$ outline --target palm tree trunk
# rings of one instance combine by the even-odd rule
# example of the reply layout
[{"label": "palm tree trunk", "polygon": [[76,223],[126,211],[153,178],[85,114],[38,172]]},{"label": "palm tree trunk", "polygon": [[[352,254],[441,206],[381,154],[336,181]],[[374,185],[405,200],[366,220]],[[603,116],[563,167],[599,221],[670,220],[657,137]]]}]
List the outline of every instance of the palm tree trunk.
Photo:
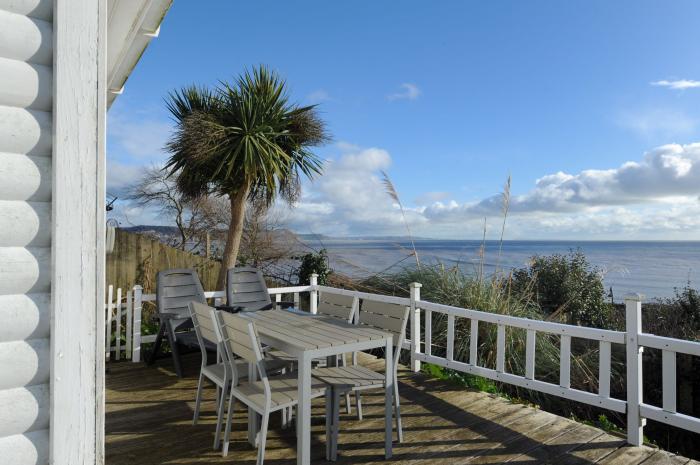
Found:
[{"label": "palm tree trunk", "polygon": [[224,290],[227,270],[235,266],[237,259],[243,231],[245,212],[245,206],[249,188],[245,187],[234,193],[229,194],[229,198],[231,206],[231,220],[222,259],[222,264],[217,283],[217,289]]}]

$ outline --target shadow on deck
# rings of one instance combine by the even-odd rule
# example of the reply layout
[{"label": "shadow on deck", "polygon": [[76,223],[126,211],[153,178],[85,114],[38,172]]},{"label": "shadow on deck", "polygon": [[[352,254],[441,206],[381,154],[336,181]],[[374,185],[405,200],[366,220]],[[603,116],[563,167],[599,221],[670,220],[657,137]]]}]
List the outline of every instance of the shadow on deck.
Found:
[{"label": "shadow on deck", "polygon": [[[574,421],[490,395],[453,386],[444,382],[402,370],[399,375],[404,435],[404,443],[395,444],[393,459],[383,460],[383,394],[370,392],[363,395],[364,421],[358,421],[354,415],[344,415],[341,425],[338,464],[436,464],[491,463],[540,464],[544,463],[627,465],[688,464],[689,460],[647,447],[627,447],[623,439]],[[129,362],[111,363],[106,378],[106,464],[125,465],[227,463],[255,465],[255,452],[246,441],[247,412],[240,410],[235,413],[230,453],[226,458],[212,449],[215,425],[214,388],[206,388],[200,421],[197,426],[192,425],[194,397],[199,366],[199,353],[185,356],[185,379],[175,377],[170,359],[164,359],[149,367]],[[296,464],[295,434],[293,428],[281,430],[279,413],[271,417],[265,464]],[[312,463],[325,463],[324,406],[321,398],[312,405]],[[378,362],[371,356],[363,356],[360,363],[370,366]]]}]

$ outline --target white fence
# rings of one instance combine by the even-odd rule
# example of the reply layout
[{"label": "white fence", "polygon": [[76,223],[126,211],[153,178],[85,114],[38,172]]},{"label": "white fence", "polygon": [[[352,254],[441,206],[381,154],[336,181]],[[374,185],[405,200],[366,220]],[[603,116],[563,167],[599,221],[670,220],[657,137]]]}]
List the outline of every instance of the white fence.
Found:
[{"label": "white fence", "polygon": [[[156,294],[144,294],[141,286],[137,285],[131,289],[124,291],[118,287],[115,292],[113,286],[109,284],[107,300],[105,307],[106,338],[105,345],[105,354],[106,360],[110,361],[114,353],[114,360],[120,360],[123,352],[126,359],[130,359],[134,362],[141,362],[142,345],[155,342],[156,335],[142,335],[142,325],[143,303],[156,301]],[[292,287],[271,288],[267,290],[274,297],[276,302],[280,302],[283,294],[292,294],[295,307],[300,307],[300,292],[311,292],[311,286],[296,286]],[[204,294],[209,299],[213,299],[215,304],[220,303],[225,296],[225,291],[209,291]]]},{"label": "white fence", "polygon": [[[626,296],[626,331],[612,331],[515,317],[433,303],[420,298],[420,284],[412,283],[409,298],[380,295],[316,285],[316,278],[312,277],[312,285],[268,289],[278,303],[283,294],[293,294],[296,308],[300,304],[300,293],[309,292],[309,312],[316,313],[318,291],[323,292],[355,296],[362,300],[382,301],[410,307],[410,336],[403,344],[411,353],[411,370],[418,371],[422,362],[432,364],[610,410],[627,414],[627,434],[629,444],[641,445],[646,418],[700,434],[700,419],[676,412],[676,354],[700,355],[700,343],[664,337],[643,333],[641,323],[642,295]],[[120,359],[122,351],[135,362],[141,361],[141,345],[155,342],[155,335],[141,336],[142,303],[156,300],[155,294],[143,294],[140,285],[124,292],[117,288],[115,302],[113,288],[109,285],[107,305],[106,357],[109,361],[112,351],[116,360]],[[599,346],[598,389],[596,393],[571,388],[571,343],[574,338],[597,341]],[[560,341],[559,384],[535,379],[535,351],[537,334],[558,334]],[[642,367],[642,354],[644,347],[662,350],[662,371],[663,405],[659,407],[644,403],[642,395],[643,378]],[[507,328],[518,328],[526,331],[525,376],[508,373],[505,369]],[[610,393],[612,344],[625,345],[626,359],[627,400],[612,398]],[[478,336],[480,323],[496,325],[496,369],[478,366]],[[469,319],[470,335],[469,361],[454,360],[455,324],[458,319]],[[444,357],[432,354],[432,313],[444,314],[447,319],[447,342]],[[204,293],[209,298],[220,300],[226,295],[223,291]],[[115,343],[110,343],[114,325]]]}]

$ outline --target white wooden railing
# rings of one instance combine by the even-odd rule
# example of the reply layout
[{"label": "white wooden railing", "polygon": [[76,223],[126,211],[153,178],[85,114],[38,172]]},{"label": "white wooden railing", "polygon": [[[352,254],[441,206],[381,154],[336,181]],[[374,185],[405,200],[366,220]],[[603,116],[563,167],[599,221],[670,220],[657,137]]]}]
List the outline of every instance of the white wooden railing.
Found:
[{"label": "white wooden railing", "polygon": [[[643,333],[641,323],[642,295],[630,295],[625,298],[626,314],[626,331],[614,331],[515,317],[434,303],[420,299],[420,283],[412,283],[409,298],[373,294],[318,285],[313,275],[309,286],[269,288],[270,295],[279,303],[283,294],[293,294],[296,308],[300,308],[300,293],[309,293],[309,312],[316,313],[318,292],[355,296],[360,299],[391,303],[410,307],[409,335],[403,347],[411,352],[410,368],[418,372],[422,362],[432,364],[610,410],[627,414],[627,436],[629,444],[642,445],[643,429],[647,418],[700,434],[700,418],[678,413],[676,409],[676,354],[700,355],[700,343],[664,337]],[[143,294],[140,285],[124,292],[117,288],[115,302],[113,288],[109,286],[106,318],[107,328],[106,357],[119,360],[122,352],[135,363],[141,360],[141,345],[155,342],[155,335],[141,335],[142,303],[156,301],[156,294]],[[573,338],[597,341],[599,345],[598,389],[595,393],[571,388],[571,343]],[[538,334],[557,334],[560,339],[559,384],[535,379],[535,347]],[[644,403],[642,395],[643,378],[642,367],[642,354],[644,347],[662,350],[662,367],[663,405],[659,407]],[[525,374],[520,376],[505,370],[507,327],[526,330]],[[627,394],[627,400],[610,397],[612,344],[625,345]],[[479,344],[478,337],[480,324],[496,324],[496,369],[478,365]],[[447,340],[444,357],[432,354],[432,313],[444,314],[447,319]],[[458,319],[470,320],[469,361],[455,360],[455,326]],[[225,297],[225,291],[205,292],[216,304]],[[121,345],[121,337],[115,337],[115,343],[111,345],[112,325],[116,335],[125,334],[125,344]]]}]

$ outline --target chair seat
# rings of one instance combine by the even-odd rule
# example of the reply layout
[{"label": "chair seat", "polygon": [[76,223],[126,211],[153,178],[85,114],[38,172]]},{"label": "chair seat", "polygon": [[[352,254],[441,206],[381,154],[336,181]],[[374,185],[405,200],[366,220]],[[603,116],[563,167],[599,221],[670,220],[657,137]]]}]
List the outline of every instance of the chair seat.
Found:
[{"label": "chair seat", "polygon": [[[224,381],[225,367],[224,369],[225,363],[221,363],[213,364],[206,366],[202,369],[202,373],[209,379],[222,386]],[[272,373],[276,373],[288,367],[288,363],[280,360],[266,360],[266,368]],[[236,363],[236,369],[240,379],[248,379],[248,363],[243,360],[238,360]]]},{"label": "chair seat", "polygon": [[338,388],[343,388],[357,390],[383,387],[385,382],[385,375],[364,367],[355,365],[356,366],[338,367],[330,367],[318,368],[312,371],[312,376],[328,385]]},{"label": "chair seat", "polygon": [[[286,406],[295,405],[298,401],[298,384],[296,375],[283,375],[274,377],[268,377],[271,393],[271,412]],[[265,394],[263,381],[259,381],[251,383],[246,381],[241,383],[232,389],[236,396],[245,402],[254,404],[258,409],[263,410],[265,406]],[[311,397],[314,398],[325,394],[325,383],[311,377]]]},{"label": "chair seat", "polygon": [[[199,348],[199,342],[196,335],[196,332],[192,330],[193,331],[183,331],[175,333],[176,341],[179,344],[191,348]],[[216,344],[213,342],[205,339],[204,341],[206,350],[208,351],[215,352],[216,350]]]},{"label": "chair seat", "polygon": [[[280,350],[272,349],[268,349],[270,350],[265,351],[265,357],[275,361],[280,361],[288,363],[295,363],[298,361],[296,357],[288,354]],[[269,370],[269,366],[267,360],[266,361],[266,366]]]},{"label": "chair seat", "polygon": [[[220,363],[209,365],[202,368],[202,372],[206,377],[220,385],[222,385],[224,381],[225,366],[224,362]],[[236,363],[236,368],[240,376],[247,378],[248,374],[248,364],[244,361],[240,361]]]}]

